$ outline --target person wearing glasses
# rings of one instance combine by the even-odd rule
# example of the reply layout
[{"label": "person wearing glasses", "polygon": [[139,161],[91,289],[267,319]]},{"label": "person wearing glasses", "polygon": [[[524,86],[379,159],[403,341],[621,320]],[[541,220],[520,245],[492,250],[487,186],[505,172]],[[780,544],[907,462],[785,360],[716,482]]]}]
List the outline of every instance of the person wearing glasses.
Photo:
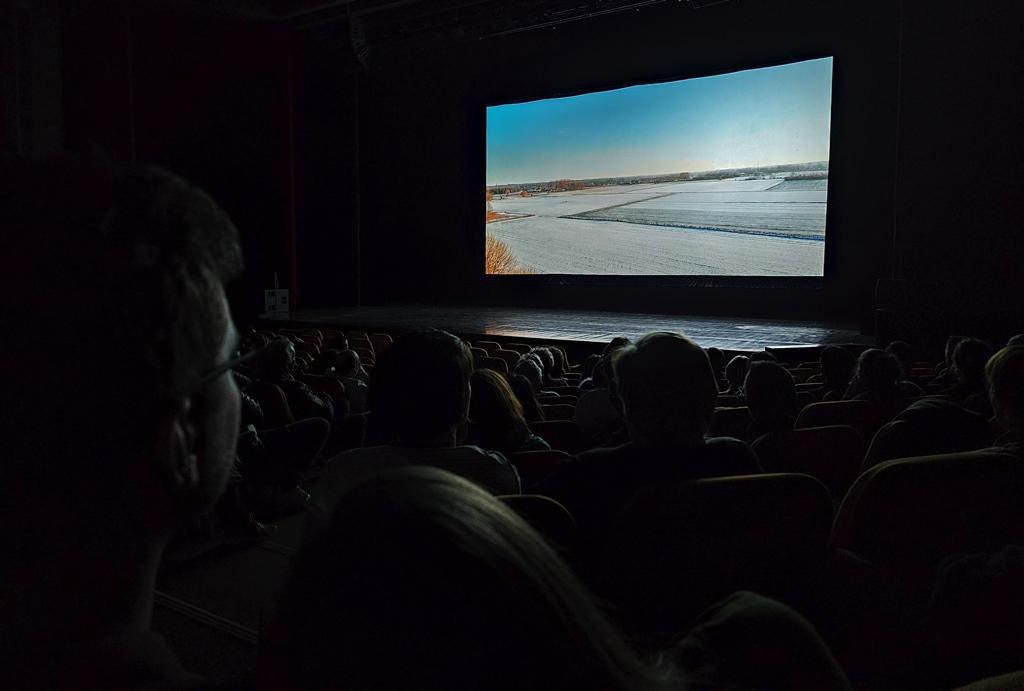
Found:
[{"label": "person wearing glasses", "polygon": [[[220,496],[233,466],[239,423],[239,393],[231,371],[238,338],[225,295],[225,284],[242,271],[242,257],[237,231],[225,212],[205,193],[174,174],[153,167],[119,167],[90,160],[66,160],[39,170],[0,171],[0,225],[4,230],[3,272],[21,294],[5,315],[19,328],[7,330],[0,347],[4,363],[18,362],[4,373],[3,460],[0,503],[9,513],[0,601],[3,633],[0,688],[127,688],[186,684],[194,680],[150,626],[155,579],[164,549],[176,530],[200,517]],[[67,344],[74,342],[75,357],[66,357]]]}]

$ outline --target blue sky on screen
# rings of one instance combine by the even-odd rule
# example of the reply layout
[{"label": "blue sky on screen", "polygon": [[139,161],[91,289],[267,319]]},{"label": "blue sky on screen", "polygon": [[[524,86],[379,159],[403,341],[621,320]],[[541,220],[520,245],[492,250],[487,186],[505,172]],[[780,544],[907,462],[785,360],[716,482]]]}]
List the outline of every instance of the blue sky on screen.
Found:
[{"label": "blue sky on screen", "polygon": [[832,57],[667,83],[636,86],[563,98],[488,107],[486,184],[644,175],[829,160]]}]

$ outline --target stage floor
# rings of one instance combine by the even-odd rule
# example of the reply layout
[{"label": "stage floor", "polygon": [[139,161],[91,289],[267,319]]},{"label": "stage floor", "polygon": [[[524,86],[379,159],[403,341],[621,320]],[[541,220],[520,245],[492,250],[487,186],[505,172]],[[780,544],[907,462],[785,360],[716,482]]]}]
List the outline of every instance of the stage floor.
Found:
[{"label": "stage floor", "polygon": [[469,337],[493,336],[518,338],[527,341],[607,342],[616,336],[638,337],[653,331],[673,331],[683,333],[702,346],[736,350],[759,350],[766,347],[807,346],[843,343],[869,343],[870,339],[851,326],[817,322],[624,313],[614,312],[495,307],[464,307],[425,305],[403,305],[352,308],[302,310],[272,321],[320,327],[348,328],[397,334],[429,328],[440,328]]}]

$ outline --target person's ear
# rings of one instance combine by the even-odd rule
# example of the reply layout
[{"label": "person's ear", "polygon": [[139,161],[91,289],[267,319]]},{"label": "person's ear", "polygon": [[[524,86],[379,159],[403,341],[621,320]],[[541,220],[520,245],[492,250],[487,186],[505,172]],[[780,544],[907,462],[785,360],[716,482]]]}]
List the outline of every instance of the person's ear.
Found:
[{"label": "person's ear", "polygon": [[193,416],[193,406],[190,398],[186,397],[170,406],[161,423],[160,443],[156,454],[159,460],[159,466],[163,476],[174,488],[185,488],[195,486],[199,481],[198,457],[196,447],[197,429]]}]

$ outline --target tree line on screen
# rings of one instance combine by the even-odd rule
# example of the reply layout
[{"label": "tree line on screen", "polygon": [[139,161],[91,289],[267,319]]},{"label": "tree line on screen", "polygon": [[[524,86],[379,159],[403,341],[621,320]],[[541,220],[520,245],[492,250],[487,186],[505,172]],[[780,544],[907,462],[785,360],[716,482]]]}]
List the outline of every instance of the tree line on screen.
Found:
[{"label": "tree line on screen", "polygon": [[612,177],[581,179],[562,179],[538,182],[499,184],[487,187],[487,201],[491,200],[493,195],[504,196],[518,194],[547,193],[584,190],[588,188],[618,185],[717,180],[740,177],[752,177],[790,173],[784,179],[828,179],[828,161],[816,161],[795,164],[719,169],[707,171]]}]

